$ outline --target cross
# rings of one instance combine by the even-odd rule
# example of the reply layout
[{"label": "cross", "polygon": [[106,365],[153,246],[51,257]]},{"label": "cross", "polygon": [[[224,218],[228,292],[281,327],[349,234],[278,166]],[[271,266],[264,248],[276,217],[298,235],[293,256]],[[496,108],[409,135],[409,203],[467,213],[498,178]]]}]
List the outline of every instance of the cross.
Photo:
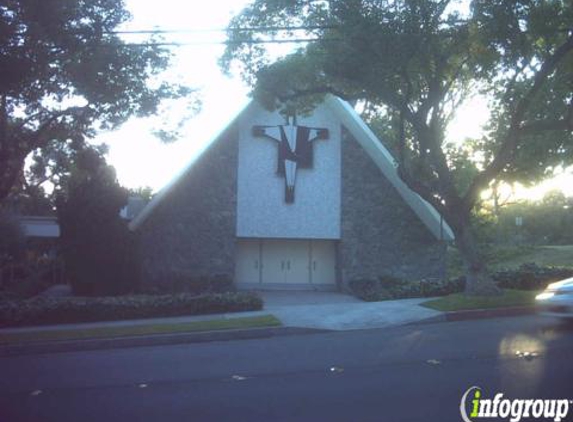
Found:
[{"label": "cross", "polygon": [[328,129],[322,128],[314,128],[296,125],[296,116],[292,116],[292,123],[287,116],[286,125],[264,126],[257,125],[253,127],[253,136],[258,137],[263,137],[271,139],[278,143],[278,164],[277,173],[283,175],[285,179],[285,203],[294,203],[294,193],[297,168],[311,168],[313,164],[313,153],[312,142],[315,140],[323,140],[328,139]]}]

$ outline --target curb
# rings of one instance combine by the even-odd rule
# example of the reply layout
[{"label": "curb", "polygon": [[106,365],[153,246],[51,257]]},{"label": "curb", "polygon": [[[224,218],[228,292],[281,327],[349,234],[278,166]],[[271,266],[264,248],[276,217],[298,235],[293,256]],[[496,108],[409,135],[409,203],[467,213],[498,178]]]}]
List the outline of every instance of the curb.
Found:
[{"label": "curb", "polygon": [[509,307],[511,308],[484,309],[466,310],[443,312],[442,314],[430,317],[422,320],[416,321],[406,324],[407,325],[428,324],[444,322],[450,322],[482,319],[508,317],[522,316],[536,314],[539,310],[534,307]]},{"label": "curb", "polygon": [[403,325],[407,326],[419,325],[428,324],[439,323],[443,322],[447,322],[446,315],[445,313],[441,313],[441,314],[422,319],[420,320],[409,322]]},{"label": "curb", "polygon": [[313,334],[330,332],[330,330],[292,327],[266,327],[262,328],[223,330],[210,331],[142,336],[73,340],[62,340],[13,344],[0,346],[0,357],[30,354],[36,354],[66,352],[85,351],[105,349],[171,345],[209,342],[269,338],[277,336]]},{"label": "curb", "polygon": [[502,317],[511,317],[516,316],[529,315],[537,313],[537,308],[532,306],[528,306],[526,307],[516,307],[502,308],[486,309],[466,310],[450,312],[446,312],[444,316],[446,321],[459,321],[477,319],[482,319]]}]

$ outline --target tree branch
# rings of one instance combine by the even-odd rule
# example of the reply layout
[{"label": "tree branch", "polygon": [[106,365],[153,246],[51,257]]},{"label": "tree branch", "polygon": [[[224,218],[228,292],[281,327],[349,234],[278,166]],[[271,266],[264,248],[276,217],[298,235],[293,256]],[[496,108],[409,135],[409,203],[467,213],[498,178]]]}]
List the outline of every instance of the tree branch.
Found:
[{"label": "tree branch", "polygon": [[512,94],[517,81],[518,77],[523,74],[524,70],[531,65],[531,59],[524,63],[516,69],[514,74],[509,81],[507,85],[505,94],[502,98],[501,103],[504,104],[508,102]]},{"label": "tree branch", "polygon": [[54,122],[58,118],[68,115],[78,115],[84,113],[89,110],[89,106],[84,106],[82,107],[76,106],[72,107],[69,107],[65,109],[56,111],[43,110],[28,117],[24,119],[22,119],[16,127],[19,128],[23,128],[29,123],[39,119],[44,115],[46,120],[41,124],[47,123],[49,124]]},{"label": "tree branch", "polygon": [[304,89],[294,89],[291,94],[285,95],[281,95],[277,94],[277,97],[280,101],[285,102],[290,100],[294,100],[302,97],[310,95],[323,94],[331,94],[339,97],[347,101],[350,98],[343,92],[334,88],[334,87],[325,85],[317,87]]},{"label": "tree branch", "polygon": [[447,208],[435,195],[434,191],[430,187],[411,176],[409,172],[401,164],[397,170],[400,178],[411,190],[415,192],[419,195],[431,205],[449,222],[449,212]]},{"label": "tree branch", "polygon": [[4,140],[6,139],[7,135],[8,115],[7,117],[7,98],[5,94],[3,94],[0,101],[0,143]]},{"label": "tree branch", "polygon": [[564,43],[555,50],[553,54],[546,59],[539,70],[535,75],[533,80],[533,84],[527,93],[519,100],[511,117],[510,124],[507,132],[496,155],[488,167],[475,177],[463,200],[464,206],[471,209],[479,196],[479,192],[487,186],[491,180],[497,176],[513,159],[516,151],[521,133],[521,127],[525,114],[528,110],[536,95],[548,78],[567,54],[573,50],[573,35],[570,35]]},{"label": "tree branch", "polygon": [[546,120],[534,121],[526,124],[520,127],[519,132],[521,134],[531,134],[549,131],[573,131],[573,116],[569,116],[565,119],[555,120]]},{"label": "tree branch", "polygon": [[65,116],[70,116],[74,115],[76,119],[83,117],[89,110],[89,106],[82,107],[70,107],[66,109],[51,113],[51,116],[38,127],[34,132],[31,138],[33,148],[41,147],[48,139],[50,137],[45,135],[55,130],[54,125],[59,125],[59,127],[66,127],[66,124],[62,122],[57,122],[57,120]]},{"label": "tree branch", "polygon": [[406,146],[405,133],[405,123],[403,113],[399,112],[399,122],[398,145],[398,156],[400,167],[406,166],[405,165],[406,156],[405,151]]}]

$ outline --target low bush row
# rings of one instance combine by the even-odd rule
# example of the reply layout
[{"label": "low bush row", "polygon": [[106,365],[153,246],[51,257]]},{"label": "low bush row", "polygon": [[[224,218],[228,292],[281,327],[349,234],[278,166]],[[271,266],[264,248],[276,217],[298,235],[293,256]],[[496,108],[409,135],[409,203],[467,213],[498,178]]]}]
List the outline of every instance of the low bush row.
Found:
[{"label": "low bush row", "polygon": [[[375,301],[408,298],[442,296],[463,291],[465,286],[465,276],[447,280],[430,280],[410,281],[390,276],[383,276],[376,279],[359,279],[351,281],[349,285],[352,294],[366,301]],[[498,271],[490,275],[500,288],[520,290],[540,290],[546,287],[549,283],[561,280],[566,278],[573,277],[573,268],[551,267],[541,267],[534,264],[525,264],[517,269]]]},{"label": "low bush row", "polygon": [[0,301],[4,298],[21,299],[29,298],[39,294],[59,281],[61,282],[62,278],[58,277],[62,272],[61,266],[57,263],[47,263],[44,265],[36,265],[32,266],[27,262],[24,261],[19,263],[8,266],[4,268],[0,267]]},{"label": "low bush row", "polygon": [[25,300],[5,300],[0,302],[0,326],[13,326],[87,322],[113,320],[191,315],[258,310],[262,309],[263,303],[261,298],[257,294],[250,292],[229,292],[199,295],[199,296],[184,293],[171,295],[141,295],[91,298],[90,297],[52,298],[37,297]]},{"label": "low bush row", "polygon": [[423,280],[413,282],[389,276],[385,276],[375,280],[358,279],[350,282],[349,286],[352,293],[356,296],[365,301],[375,301],[410,298],[442,296],[457,292],[462,291],[464,286],[463,280],[459,279],[445,280],[439,280],[435,279]]},{"label": "low bush row", "polygon": [[559,267],[542,267],[532,263],[520,265],[519,269],[498,271],[492,275],[493,279],[497,282],[500,287],[505,288],[523,290],[540,290],[546,287],[549,283],[561,280],[567,278],[573,277],[573,268]]}]

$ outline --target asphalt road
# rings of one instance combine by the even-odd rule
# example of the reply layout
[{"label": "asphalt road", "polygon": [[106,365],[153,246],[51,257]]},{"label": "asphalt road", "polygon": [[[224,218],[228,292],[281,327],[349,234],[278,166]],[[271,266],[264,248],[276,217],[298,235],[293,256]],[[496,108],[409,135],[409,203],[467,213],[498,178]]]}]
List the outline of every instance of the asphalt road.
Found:
[{"label": "asphalt road", "polygon": [[[573,398],[573,327],[537,316],[416,325],[374,330],[286,336],[263,339],[138,348],[61,353],[0,358],[0,421],[123,421],[326,421],[392,421],[461,421],[459,408],[462,395],[471,386],[481,386],[484,398],[500,392],[509,398]],[[573,420],[573,408],[566,419]]]}]

